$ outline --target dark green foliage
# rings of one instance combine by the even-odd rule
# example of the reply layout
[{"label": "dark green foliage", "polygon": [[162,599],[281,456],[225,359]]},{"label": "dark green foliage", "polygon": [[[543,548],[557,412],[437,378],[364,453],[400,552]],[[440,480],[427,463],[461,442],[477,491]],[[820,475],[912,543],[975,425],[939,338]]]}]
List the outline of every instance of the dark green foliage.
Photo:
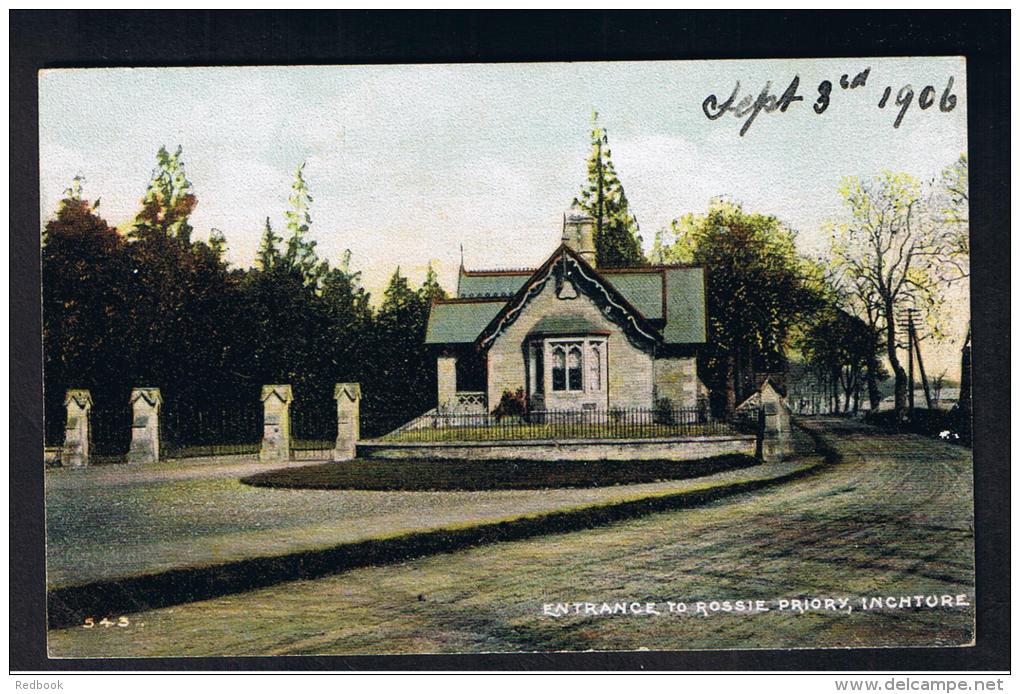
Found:
[{"label": "dark green foliage", "polygon": [[388,422],[383,429],[389,429],[426,410],[434,404],[436,395],[434,360],[423,340],[432,298],[442,291],[437,285],[426,284],[419,290],[412,289],[398,267],[384,293],[383,301],[378,310],[371,333],[372,352],[368,359],[363,401],[367,419],[375,419]]},{"label": "dark green foliage", "polygon": [[691,478],[756,465],[759,461],[744,455],[734,454],[689,461],[651,460],[615,461],[602,460],[590,461],[556,460],[552,461],[502,460],[459,461],[453,460],[361,460],[270,471],[245,478],[241,481],[254,486],[317,489],[356,489],[394,491],[523,489],[608,486]]},{"label": "dark green foliage", "polygon": [[895,409],[869,412],[865,416],[865,422],[878,426],[912,432],[924,436],[941,439],[951,443],[971,447],[971,429],[970,414],[957,406],[949,410],[916,408],[912,411],[910,419],[899,421]]},{"label": "dark green foliage", "polygon": [[499,404],[493,410],[492,414],[496,417],[497,421],[505,417],[523,417],[527,415],[528,409],[528,405],[527,398],[523,389],[518,389],[515,393],[507,389],[503,391]]},{"label": "dark green foliage", "polygon": [[799,256],[794,245],[795,234],[770,215],[745,213],[739,205],[717,200],[705,215],[687,215],[674,222],[668,232],[660,233],[656,241],[657,261],[691,263],[707,269],[707,305],[709,320],[709,342],[702,352],[701,369],[703,378],[712,393],[716,409],[729,413],[758,386],[754,374],[784,371],[785,353],[797,322],[820,307],[820,270]]},{"label": "dark green foliage", "polygon": [[217,415],[257,403],[262,384],[285,383],[294,386],[295,411],[317,421],[336,409],[332,391],[336,382],[361,382],[367,416],[387,414],[395,427],[432,406],[435,396],[434,362],[422,342],[431,301],[445,296],[431,267],[421,288],[411,288],[398,269],[377,313],[345,253],[335,268],[316,256],[314,242],[308,238],[311,199],[299,168],[287,217],[290,236],[283,248],[268,219],[253,269],[230,269],[223,258],[227,236],[215,229],[207,242],[192,240],[188,217],[197,203],[184,172],[179,149],[172,156],[162,147],[157,156],[157,169],[128,237],[109,226],[81,196],[81,180],[77,178],[44,231],[42,259],[47,443],[58,443],[62,438],[64,393],[71,387],[91,389],[97,417],[111,410],[128,417],[130,388],[140,386],[162,388],[166,421]]},{"label": "dark green foliage", "polygon": [[197,199],[191,191],[191,184],[185,174],[181,157],[182,151],[180,145],[172,155],[163,146],[157,151],[157,165],[142,202],[142,209],[137,216],[133,233],[136,238],[144,238],[153,234],[174,238],[185,245],[189,243],[192,228],[188,220],[197,203]]},{"label": "dark green foliage", "polygon": [[575,203],[595,220],[594,239],[597,265],[604,268],[646,265],[647,261],[643,253],[637,220],[630,211],[628,201],[611,159],[611,154],[605,129],[599,126],[596,112],[593,116],[593,128],[591,134],[591,151],[587,164],[587,181]]},{"label": "dark green foliage", "polygon": [[211,230],[208,245],[210,249],[216,257],[217,259],[222,261],[227,249],[227,244],[225,236],[221,230],[215,228]]},{"label": "dark green foliage", "polygon": [[130,371],[126,367],[123,346],[133,339],[129,327],[133,309],[130,293],[132,276],[126,240],[95,213],[89,202],[80,198],[80,189],[61,202],[56,215],[45,227],[42,252],[42,283],[45,411],[49,415],[46,420],[46,441],[59,441],[63,434],[63,399],[68,388],[88,388],[95,399],[116,400],[126,404],[131,386]]},{"label": "dark green foliage", "polygon": [[654,409],[654,421],[659,424],[671,425],[675,423],[675,414],[673,402],[668,398],[656,398]]},{"label": "dark green foliage", "polygon": [[421,296],[429,305],[438,300],[446,299],[447,295],[445,291],[440,285],[438,281],[438,276],[430,262],[426,270],[426,276],[422,286],[419,292]]},{"label": "dark green foliage", "polygon": [[271,271],[280,261],[281,257],[278,244],[282,241],[282,238],[274,233],[272,227],[269,217],[266,217],[265,226],[255,261],[255,268],[262,271]]},{"label": "dark green foliage", "polygon": [[[814,313],[807,321],[798,345],[808,362],[815,370],[822,382],[830,385],[834,411],[857,412],[860,406],[860,397],[865,377],[870,369],[874,370],[873,377],[878,381],[887,378],[888,374],[881,368],[878,356],[882,346],[880,334],[865,321],[841,309],[832,303]],[[840,406],[840,395],[843,401]]]}]

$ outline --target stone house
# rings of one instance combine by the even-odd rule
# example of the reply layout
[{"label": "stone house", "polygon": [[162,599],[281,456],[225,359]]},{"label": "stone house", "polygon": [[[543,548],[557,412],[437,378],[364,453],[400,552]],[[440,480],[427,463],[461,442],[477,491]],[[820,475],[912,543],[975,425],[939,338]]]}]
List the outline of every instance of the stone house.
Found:
[{"label": "stone house", "polygon": [[625,408],[652,409],[658,399],[667,399],[672,407],[695,408],[707,394],[697,375],[697,353],[707,336],[704,268],[685,266],[652,266],[604,269],[596,268],[592,219],[574,209],[564,220],[561,243],[539,268],[523,270],[470,270],[460,267],[456,297],[435,302],[431,308],[425,340],[437,352],[438,412],[477,413],[492,411],[505,391],[525,391],[532,410],[576,410]]}]

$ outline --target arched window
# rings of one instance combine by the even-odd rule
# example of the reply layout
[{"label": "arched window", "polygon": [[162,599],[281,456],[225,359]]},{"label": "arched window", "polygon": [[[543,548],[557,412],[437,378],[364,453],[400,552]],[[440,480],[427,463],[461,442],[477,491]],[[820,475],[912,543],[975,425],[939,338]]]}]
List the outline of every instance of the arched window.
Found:
[{"label": "arched window", "polygon": [[591,347],[589,369],[589,388],[593,391],[602,391],[602,380],[601,373],[602,369],[601,350],[599,344],[592,344]]},{"label": "arched window", "polygon": [[560,346],[555,346],[552,351],[551,385],[553,391],[562,391],[566,390],[566,351],[564,347]]},{"label": "arched window", "polygon": [[581,348],[577,345],[570,348],[568,355],[568,379],[567,390],[572,391],[581,391],[583,387],[582,366],[583,360]]},{"label": "arched window", "polygon": [[533,393],[540,395],[544,392],[544,380],[545,376],[544,372],[543,353],[543,346],[541,342],[532,344],[534,381],[533,382]]}]

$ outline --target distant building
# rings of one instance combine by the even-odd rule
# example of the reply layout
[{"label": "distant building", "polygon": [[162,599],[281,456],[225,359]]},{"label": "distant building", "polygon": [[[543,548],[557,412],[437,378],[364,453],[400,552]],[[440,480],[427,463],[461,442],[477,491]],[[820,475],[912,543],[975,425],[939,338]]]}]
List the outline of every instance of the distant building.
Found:
[{"label": "distant building", "polygon": [[653,408],[657,399],[667,399],[673,407],[696,407],[708,395],[697,374],[697,351],[707,338],[704,268],[681,266],[650,266],[599,270],[595,266],[594,221],[576,208],[565,217],[560,245],[539,268],[522,270],[468,270],[460,266],[456,298],[437,301],[431,309],[425,342],[437,349],[438,411],[457,412],[492,411],[505,391],[524,391],[531,409],[580,409]]}]

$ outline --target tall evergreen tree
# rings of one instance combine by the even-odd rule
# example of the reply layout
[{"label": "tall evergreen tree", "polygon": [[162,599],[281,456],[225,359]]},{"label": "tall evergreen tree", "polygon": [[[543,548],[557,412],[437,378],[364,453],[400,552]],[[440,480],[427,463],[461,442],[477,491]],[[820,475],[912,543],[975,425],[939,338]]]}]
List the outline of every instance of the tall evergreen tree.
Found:
[{"label": "tall evergreen tree", "polygon": [[222,261],[226,252],[227,244],[224,233],[220,229],[213,228],[210,233],[210,236],[208,242],[208,246],[217,259]]},{"label": "tall evergreen tree", "polygon": [[[224,368],[232,352],[230,322],[238,313],[230,274],[221,255],[226,243],[221,234],[215,234],[209,243],[192,241],[189,217],[198,203],[186,175],[179,146],[172,154],[162,146],[157,153],[157,167],[147,189],[130,235],[135,240],[127,247],[132,275],[126,289],[130,296],[132,329],[121,362],[130,373],[135,384],[162,387],[168,413],[183,405],[195,409],[214,406],[218,389],[227,387],[228,371]],[[134,363],[125,363],[129,355],[134,355]]]},{"label": "tall evergreen tree", "polygon": [[622,267],[648,264],[641,247],[642,242],[636,217],[630,212],[628,201],[613,164],[606,131],[598,124],[598,113],[592,113],[591,150],[587,163],[587,182],[574,202],[587,212],[596,221],[594,238],[597,264],[601,267]]},{"label": "tall evergreen tree", "polygon": [[324,270],[315,251],[317,243],[309,237],[311,223],[310,206],[313,200],[303,175],[305,165],[303,162],[296,170],[291,193],[288,200],[290,207],[285,214],[287,228],[290,234],[287,243],[284,258],[287,267],[298,272],[307,284],[317,284]]},{"label": "tall evergreen tree", "polygon": [[447,298],[447,294],[438,281],[438,275],[430,261],[427,266],[426,276],[422,286],[419,292],[422,299],[427,305],[431,305],[434,301]]},{"label": "tall evergreen tree", "polygon": [[157,165],[142,202],[142,209],[136,217],[133,236],[137,238],[158,235],[175,239],[186,245],[190,243],[192,228],[189,222],[189,217],[198,202],[192,191],[192,186],[185,174],[183,162],[181,158],[182,149],[179,145],[174,153],[170,154],[164,146],[157,151]]},{"label": "tall evergreen tree", "polygon": [[255,261],[255,267],[264,272],[272,271],[281,258],[278,243],[283,239],[274,233],[269,217],[266,217],[264,230],[257,253]]},{"label": "tall evergreen tree", "polygon": [[418,290],[413,289],[399,267],[392,276],[384,294],[375,322],[372,368],[365,376],[372,387],[365,397],[366,410],[379,421],[385,421],[389,429],[426,410],[434,399],[435,387],[428,351],[424,343],[424,335],[429,309],[428,290],[424,285]]},{"label": "tall evergreen tree", "polygon": [[384,292],[383,301],[380,307],[378,317],[380,323],[395,326],[406,324],[406,319],[414,319],[420,308],[420,295],[410,288],[407,277],[403,275],[399,265],[391,277],[388,285]]}]

